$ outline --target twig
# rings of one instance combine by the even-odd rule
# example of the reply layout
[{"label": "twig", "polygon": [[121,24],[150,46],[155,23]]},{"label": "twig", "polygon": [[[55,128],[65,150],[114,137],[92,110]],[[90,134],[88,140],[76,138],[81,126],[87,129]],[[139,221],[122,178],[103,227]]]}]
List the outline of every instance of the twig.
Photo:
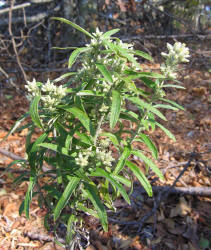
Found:
[{"label": "twig", "polygon": [[9,33],[10,34],[13,46],[13,49],[15,53],[17,62],[22,73],[25,81],[27,82],[27,77],[25,72],[21,64],[20,59],[18,54],[15,40],[13,36],[12,29],[12,12],[14,1],[15,0],[11,0],[11,5],[9,11],[9,23],[8,27]]},{"label": "twig", "polygon": [[25,160],[25,159],[19,156],[18,156],[15,154],[11,152],[4,149],[0,148],[0,153],[8,157],[9,158],[13,159],[14,160]]},{"label": "twig", "polygon": [[[22,8],[28,7],[32,4],[30,3],[25,3],[23,4],[17,5],[12,7],[12,10],[16,10]],[[2,14],[10,11],[10,7],[8,8],[7,8],[0,10],[0,14]]]},{"label": "twig", "polygon": [[[48,242],[55,242],[55,238],[53,236],[45,235],[39,234],[41,233],[26,232],[25,235],[26,236],[33,240],[36,240]],[[65,240],[61,238],[56,239],[63,244],[65,244]]]},{"label": "twig", "polygon": [[[141,34],[138,36],[122,37],[121,40],[123,40],[125,42],[133,40],[137,40],[154,39],[170,39],[187,38],[191,38],[195,37],[195,35],[191,34],[187,34],[171,35],[147,35]],[[197,37],[201,39],[202,40],[206,40],[204,39],[210,40],[211,38],[211,34],[205,35],[196,34]]]}]

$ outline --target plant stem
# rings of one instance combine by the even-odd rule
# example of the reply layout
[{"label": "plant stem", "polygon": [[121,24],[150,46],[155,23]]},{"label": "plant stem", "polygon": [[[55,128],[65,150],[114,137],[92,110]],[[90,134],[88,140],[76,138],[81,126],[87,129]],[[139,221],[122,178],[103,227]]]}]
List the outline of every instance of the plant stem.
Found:
[{"label": "plant stem", "polygon": [[94,139],[94,146],[96,146],[97,139],[102,125],[105,115],[106,114],[102,115],[102,117],[101,117],[97,127],[96,133]]}]

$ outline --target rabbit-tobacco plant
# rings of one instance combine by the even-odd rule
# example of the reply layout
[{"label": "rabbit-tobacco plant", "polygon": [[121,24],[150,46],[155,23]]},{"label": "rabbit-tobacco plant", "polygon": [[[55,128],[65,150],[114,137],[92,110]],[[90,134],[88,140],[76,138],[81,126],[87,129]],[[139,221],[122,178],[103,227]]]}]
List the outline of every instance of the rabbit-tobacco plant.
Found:
[{"label": "rabbit-tobacco plant", "polygon": [[[108,231],[108,224],[106,208],[115,210],[113,202],[120,194],[128,204],[130,201],[126,187],[132,188],[131,172],[135,175],[148,194],[152,197],[152,189],[147,177],[143,173],[131,160],[130,156],[137,156],[158,176],[163,179],[162,173],[152,160],[146,156],[144,151],[136,149],[132,142],[138,141],[146,145],[151,152],[153,158],[157,159],[158,153],[155,145],[145,132],[159,127],[173,140],[174,136],[155,119],[167,120],[159,109],[170,109],[174,111],[183,108],[176,103],[165,98],[165,88],[171,87],[182,88],[181,86],[169,84],[168,80],[175,80],[179,62],[188,62],[189,52],[185,45],[178,42],[173,46],[168,44],[168,53],[162,53],[165,61],[161,68],[162,74],[147,72],[143,72],[135,56],[140,56],[148,60],[153,60],[149,55],[138,50],[134,50],[132,44],[123,43],[120,39],[111,36],[119,30],[115,29],[102,34],[97,28],[96,33],[89,33],[77,25],[63,18],[52,18],[71,25],[91,38],[91,42],[84,47],[75,49],[70,56],[68,64],[69,68],[75,63],[76,59],[80,58],[80,69],[76,72],[70,72],[53,81],[47,80],[46,84],[34,80],[26,85],[31,105],[28,113],[31,117],[33,123],[26,125],[30,128],[26,141],[26,149],[30,171],[29,184],[25,199],[20,208],[20,212],[24,211],[29,218],[29,207],[33,196],[37,195],[40,205],[44,204],[48,209],[46,222],[53,218],[56,225],[62,222],[67,226],[67,242],[73,240],[77,228],[81,226],[83,213],[91,215],[99,219],[104,230]],[[30,140],[36,126],[43,134],[34,141]],[[55,83],[67,77],[71,79],[64,85],[57,86]],[[127,121],[131,127],[130,131],[125,129],[123,121]],[[44,162],[52,168],[43,171]],[[143,84],[143,88],[137,87],[136,81]],[[44,177],[45,185],[41,185],[39,180]],[[116,154],[111,151],[111,146],[115,148]],[[128,134],[127,138],[123,138],[123,133]],[[132,110],[127,108],[128,102],[132,108]],[[71,84],[77,85],[71,89]],[[138,111],[133,112],[135,106]]]}]

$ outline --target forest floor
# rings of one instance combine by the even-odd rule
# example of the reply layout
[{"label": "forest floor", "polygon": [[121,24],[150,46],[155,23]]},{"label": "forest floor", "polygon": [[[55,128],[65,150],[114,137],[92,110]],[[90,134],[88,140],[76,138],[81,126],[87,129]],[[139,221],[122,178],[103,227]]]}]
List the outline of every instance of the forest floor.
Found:
[{"label": "forest floor", "polygon": [[[110,220],[108,233],[104,233],[97,221],[87,215],[86,222],[87,229],[90,233],[90,244],[86,249],[92,250],[97,249],[107,250],[116,249],[179,249],[183,250],[202,249],[211,249],[211,196],[179,193],[175,194],[171,193],[167,198],[159,202],[159,193],[165,196],[165,192],[155,192],[154,199],[148,197],[137,188],[132,194],[132,207],[128,205],[120,199],[115,203],[118,213],[109,213]],[[211,188],[211,78],[211,74],[201,66],[200,53],[195,53],[193,57],[194,62],[181,73],[180,79],[186,88],[167,92],[167,97],[185,107],[186,111],[166,111],[165,114],[168,120],[167,127],[176,136],[177,142],[172,141],[158,128],[155,133],[150,134],[159,149],[159,160],[156,162],[165,175],[165,183],[152,176],[153,186],[164,186],[171,185],[186,166],[187,169],[175,185],[176,189],[182,187],[186,190],[191,187]],[[46,231],[43,225],[43,219],[47,210],[39,208],[37,201],[33,199],[30,211],[30,220],[26,219],[25,215],[19,216],[19,207],[27,190],[28,182],[24,182],[20,185],[14,185],[13,181],[19,173],[1,171],[13,160],[1,153],[0,155],[0,250],[15,249],[40,249],[44,250],[57,249],[65,249],[54,243],[53,234]],[[28,103],[25,97],[13,89],[6,88],[1,90],[0,97],[0,140],[4,137],[14,123],[28,109]],[[21,157],[25,157],[25,138],[28,131],[25,129],[20,132],[12,134],[5,142],[1,143],[0,148],[11,152]],[[144,221],[139,221],[154,208],[158,208]],[[141,64],[146,69],[158,67],[160,65]],[[143,169],[142,163],[134,159],[139,166]],[[193,156],[191,164],[187,166],[189,158]],[[141,222],[143,222],[143,227],[139,231]],[[12,168],[17,170],[18,166]],[[134,222],[129,225],[130,220]]]}]

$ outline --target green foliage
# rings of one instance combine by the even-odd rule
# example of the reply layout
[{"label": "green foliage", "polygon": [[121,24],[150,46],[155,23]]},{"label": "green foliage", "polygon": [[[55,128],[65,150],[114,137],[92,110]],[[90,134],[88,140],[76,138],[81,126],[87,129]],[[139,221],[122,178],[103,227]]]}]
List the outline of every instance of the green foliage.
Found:
[{"label": "green foliage", "polygon": [[[82,32],[91,38],[91,43],[82,48],[76,48],[70,55],[68,67],[72,66],[76,59],[80,59],[81,67],[77,72],[65,74],[51,82],[49,79],[46,83],[38,83],[35,79],[26,86],[30,94],[31,103],[29,112],[33,125],[29,123],[29,132],[26,146],[30,168],[29,184],[25,199],[20,208],[20,213],[24,212],[29,218],[29,208],[33,196],[38,195],[44,203],[48,210],[48,215],[45,220],[46,227],[53,219],[56,226],[59,221],[67,226],[67,234],[66,239],[68,244],[72,241],[77,230],[81,226],[80,222],[84,213],[89,214],[99,219],[104,230],[108,231],[108,222],[106,208],[114,209],[113,202],[119,195],[130,205],[130,200],[127,187],[132,188],[133,183],[130,173],[134,174],[149,196],[152,196],[152,188],[147,176],[132,161],[134,156],[140,158],[149,169],[162,179],[164,178],[161,172],[154,162],[147,156],[145,151],[136,149],[133,142],[138,141],[148,148],[153,158],[158,159],[158,152],[156,146],[147,134],[148,131],[153,130],[157,127],[161,128],[171,139],[176,139],[165,127],[156,121],[155,116],[165,121],[167,120],[159,109],[169,109],[175,111],[183,108],[176,103],[165,98],[165,87],[171,87],[175,85],[164,85],[164,81],[169,81],[167,76],[151,72],[142,72],[135,54],[149,60],[154,60],[144,52],[133,50],[132,44],[127,44],[112,36],[118,29],[109,31],[104,34],[97,29],[96,33],[91,34],[75,24],[63,18],[52,18],[70,25]],[[31,136],[36,126],[43,134],[32,143]],[[56,86],[55,83],[70,77],[64,86]],[[130,126],[136,129],[126,130],[123,124],[124,120],[129,122]],[[48,182],[44,185],[39,186],[40,180],[44,177],[48,177]],[[25,116],[19,119],[10,133],[19,126]],[[136,87],[136,79],[142,80],[143,88]],[[50,166],[48,171],[43,171],[44,162]],[[136,108],[136,112],[127,108],[127,103]],[[116,149],[116,155],[111,150],[112,144]],[[33,191],[36,185],[38,191]],[[126,138],[121,135],[128,134]],[[165,52],[165,57],[170,57]],[[76,87],[70,88],[71,84]]]}]

